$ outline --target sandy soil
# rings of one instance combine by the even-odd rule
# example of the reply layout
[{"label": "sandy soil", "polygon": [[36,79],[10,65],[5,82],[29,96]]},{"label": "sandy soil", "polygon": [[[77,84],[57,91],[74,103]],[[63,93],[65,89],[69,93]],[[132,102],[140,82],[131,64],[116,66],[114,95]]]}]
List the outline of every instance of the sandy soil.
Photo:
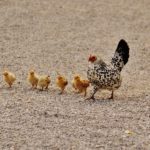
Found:
[{"label": "sandy soil", "polygon": [[[8,89],[3,81],[1,75],[0,82],[0,149],[5,150],[81,150],[142,150],[146,150],[150,149],[150,35],[150,0],[139,1],[135,0],[74,0],[0,0],[0,71],[2,72],[4,68],[8,68],[17,75],[17,80],[12,89]],[[64,95],[58,95],[59,90],[55,86],[54,82],[57,71],[65,75],[69,81],[76,72],[86,78],[87,60],[89,54],[94,53],[101,57],[107,62],[109,62],[116,48],[118,41],[122,38],[126,39],[130,47],[130,58],[128,63],[122,72],[123,80],[122,86],[119,90],[115,92],[115,101],[106,100],[110,96],[110,92],[106,91],[99,92],[96,96],[98,100],[94,103],[90,102],[85,102],[83,97],[74,93],[69,85]],[[27,74],[30,68],[34,68],[39,74],[50,74],[53,81],[49,91],[40,92],[36,90],[32,91],[26,80]],[[133,134],[127,134],[125,130],[129,130]]]}]

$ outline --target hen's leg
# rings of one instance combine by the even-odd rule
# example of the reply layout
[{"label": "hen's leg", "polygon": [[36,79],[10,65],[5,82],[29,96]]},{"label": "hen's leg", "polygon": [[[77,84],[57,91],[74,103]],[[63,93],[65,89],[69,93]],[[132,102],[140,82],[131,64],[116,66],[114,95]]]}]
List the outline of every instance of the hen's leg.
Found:
[{"label": "hen's leg", "polygon": [[114,90],[112,90],[111,96],[112,97],[108,98],[113,100],[114,96]]},{"label": "hen's leg", "polygon": [[96,86],[94,86],[93,89],[93,91],[90,97],[84,100],[90,100],[91,99],[95,100],[95,97],[94,96],[96,92],[97,92],[99,88]]}]

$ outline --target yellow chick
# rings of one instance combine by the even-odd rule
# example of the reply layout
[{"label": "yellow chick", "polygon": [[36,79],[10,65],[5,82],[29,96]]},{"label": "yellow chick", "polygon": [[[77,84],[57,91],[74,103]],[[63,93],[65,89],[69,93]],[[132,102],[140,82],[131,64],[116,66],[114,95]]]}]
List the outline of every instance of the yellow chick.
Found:
[{"label": "yellow chick", "polygon": [[60,94],[62,94],[65,89],[65,88],[68,84],[68,82],[66,78],[60,75],[59,75],[56,80],[56,84],[61,90]]},{"label": "yellow chick", "polygon": [[8,71],[4,71],[3,73],[4,79],[4,81],[8,84],[11,89],[12,85],[16,79],[15,75],[12,73]]},{"label": "yellow chick", "polygon": [[27,79],[32,86],[32,89],[37,88],[38,80],[38,76],[35,72],[34,70],[31,70],[28,75],[28,78]]},{"label": "yellow chick", "polygon": [[78,90],[79,94],[80,93],[84,92],[84,96],[86,96],[87,92],[87,88],[89,87],[90,83],[88,80],[85,80],[81,79],[79,75],[78,75],[74,76],[74,78],[72,84],[75,89]]},{"label": "yellow chick", "polygon": [[42,88],[41,89],[43,92],[44,88],[47,89],[48,89],[48,87],[51,81],[50,78],[50,76],[46,75],[48,76],[42,75],[44,76],[39,76],[38,85],[38,86]]}]

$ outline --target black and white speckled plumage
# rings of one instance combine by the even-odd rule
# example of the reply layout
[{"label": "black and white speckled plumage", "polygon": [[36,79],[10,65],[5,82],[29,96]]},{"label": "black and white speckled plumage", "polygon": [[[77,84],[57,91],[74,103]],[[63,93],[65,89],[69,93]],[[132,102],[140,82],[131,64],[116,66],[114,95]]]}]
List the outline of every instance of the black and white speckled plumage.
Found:
[{"label": "black and white speckled plumage", "polygon": [[128,45],[125,40],[120,40],[120,42],[119,42],[113,58],[112,57],[111,65],[107,65],[104,61],[100,59],[101,60],[97,60],[94,62],[90,62],[87,73],[87,76],[89,80],[93,86],[93,92],[91,98],[95,99],[94,98],[94,94],[99,90],[103,89],[107,89],[112,91],[112,99],[113,97],[113,92],[114,90],[119,88],[121,85],[122,80],[121,75],[121,71],[124,66],[128,61],[129,55],[129,49]]}]

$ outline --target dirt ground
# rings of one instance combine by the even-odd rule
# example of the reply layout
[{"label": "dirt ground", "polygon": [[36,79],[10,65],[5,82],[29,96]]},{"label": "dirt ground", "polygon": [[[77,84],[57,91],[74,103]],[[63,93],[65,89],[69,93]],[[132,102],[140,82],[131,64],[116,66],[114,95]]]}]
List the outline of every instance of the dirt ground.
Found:
[{"label": "dirt ground", "polygon": [[[43,0],[0,0],[0,69],[1,75],[5,67],[16,74],[17,80],[12,89],[9,89],[3,81],[2,74],[0,80],[0,150],[150,150],[150,34],[150,0],[139,1],[135,0]],[[129,61],[122,71],[123,82],[121,88],[115,91],[115,101],[107,100],[111,93],[108,91],[104,91],[97,93],[96,98],[98,99],[95,103],[91,102],[85,102],[83,96],[74,93],[70,83],[63,95],[58,95],[59,91],[55,85],[56,70],[65,75],[70,82],[74,74],[80,74],[85,78],[88,64],[87,59],[90,54],[96,54],[107,62],[110,62],[120,38],[124,38],[128,43],[130,48],[130,56]],[[41,92],[37,90],[30,90],[30,86],[27,82],[27,73],[32,67],[40,74],[50,74],[52,81],[49,91]],[[90,95],[90,88],[87,94]],[[128,129],[132,133],[127,133]]]}]

